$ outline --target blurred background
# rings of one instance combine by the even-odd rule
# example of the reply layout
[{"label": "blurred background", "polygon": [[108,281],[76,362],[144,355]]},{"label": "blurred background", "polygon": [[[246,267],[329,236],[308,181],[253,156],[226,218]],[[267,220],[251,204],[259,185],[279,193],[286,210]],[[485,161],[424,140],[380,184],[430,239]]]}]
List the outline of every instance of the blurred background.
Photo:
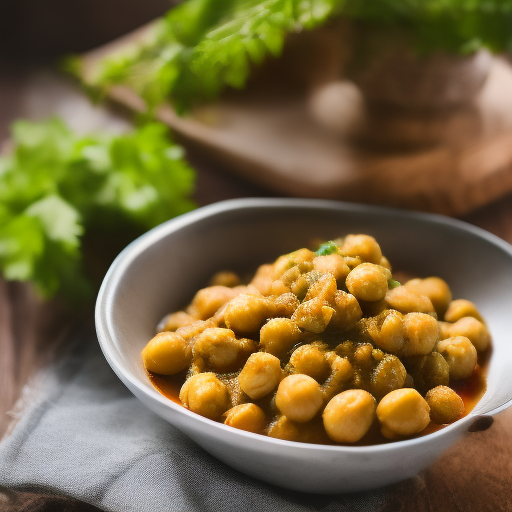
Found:
[{"label": "blurred background", "polygon": [[[512,174],[504,171],[512,162],[509,133],[512,128],[512,73],[510,63],[512,25],[510,9],[506,2],[475,2],[466,8],[454,0],[438,10],[434,2],[375,3],[371,1],[344,8],[342,17],[335,10],[312,31],[305,22],[300,30],[289,30],[282,49],[270,49],[261,64],[251,54],[248,63],[240,62],[240,67],[249,67],[248,81],[223,77],[221,101],[200,102],[185,114],[194,120],[192,124],[167,113],[158,117],[174,130],[176,138],[192,149],[191,159],[207,155],[210,163],[231,173],[230,179],[242,184],[243,195],[252,193],[243,185],[246,178],[260,195],[262,188],[272,194],[322,197],[390,205],[462,216],[512,190]],[[177,1],[152,0],[148,1],[37,2],[0,0],[0,139],[7,140],[9,124],[16,118],[41,119],[56,113],[82,132],[99,126],[86,115],[79,81],[98,89],[105,84],[94,80],[103,59],[134,43],[131,32],[165,14]],[[123,106],[123,116],[136,110],[134,97],[151,86],[113,77],[103,83],[119,83],[131,92],[105,94],[111,100],[108,123],[115,123],[114,104]],[[84,55],[77,80],[62,72],[62,60],[70,55]],[[204,1],[204,24],[215,26],[215,13],[208,15],[208,9],[222,11],[236,1],[215,5]],[[128,42],[96,51],[128,34]],[[202,203],[210,200],[201,196],[203,188],[200,171],[197,192]],[[81,116],[70,113],[82,104]],[[327,7],[345,2],[325,1]],[[166,81],[163,73],[154,80]],[[213,183],[206,177],[208,191]],[[222,179],[223,170],[215,178]]]},{"label": "blurred background", "polygon": [[143,2],[132,0],[123,1],[111,0],[104,2],[99,0],[70,2],[55,0],[40,2],[29,0],[16,1],[10,0],[1,0],[0,5],[0,54],[3,62],[19,67],[20,65],[51,64],[62,55],[73,52],[84,52],[120,36],[165,13],[173,3],[168,0],[150,0]]}]

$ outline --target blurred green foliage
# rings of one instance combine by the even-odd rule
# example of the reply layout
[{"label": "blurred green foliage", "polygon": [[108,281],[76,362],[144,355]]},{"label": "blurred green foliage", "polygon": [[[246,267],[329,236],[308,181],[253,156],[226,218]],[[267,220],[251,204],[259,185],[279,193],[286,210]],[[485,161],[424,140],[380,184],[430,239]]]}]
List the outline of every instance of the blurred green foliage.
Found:
[{"label": "blurred green foliage", "polygon": [[13,125],[13,151],[0,159],[0,272],[8,280],[32,281],[42,296],[50,297],[60,290],[67,299],[80,299],[89,296],[93,288],[84,271],[81,242],[84,236],[94,235],[95,230],[104,230],[112,239],[129,224],[139,234],[172,217],[194,208],[190,195],[194,188],[195,173],[183,159],[183,149],[170,141],[167,127],[157,123],[148,124],[132,132],[120,135],[93,135],[79,138],[61,121],[55,118],[41,123],[19,121]]},{"label": "blurred green foliage", "polygon": [[311,29],[323,24],[333,17],[342,16],[381,26],[399,27],[411,32],[418,53],[426,53],[439,50],[453,53],[468,54],[484,47],[494,52],[512,51],[512,0],[229,0],[186,0],[160,20],[144,41],[105,59],[92,85],[104,90],[115,84],[125,84],[138,93],[145,101],[149,112],[169,98],[178,112],[183,113],[195,103],[216,97],[225,87],[244,88],[253,65],[258,65],[268,56],[279,57],[288,33]]},{"label": "blurred green foliage", "polygon": [[105,87],[121,83],[125,84],[137,92],[145,101],[150,111],[167,99],[171,99],[176,110],[181,113],[190,108],[195,101],[213,98],[226,86],[243,88],[250,73],[251,65],[260,65],[267,55],[279,56],[283,48],[285,37],[290,32],[313,28],[325,22],[342,5],[339,0],[188,0],[172,10],[158,22],[151,34],[141,45],[135,45],[119,54],[105,60],[94,82],[96,86]]},{"label": "blurred green foliage", "polygon": [[348,17],[379,25],[395,26],[409,30],[413,36],[416,48],[419,53],[426,53],[441,51],[458,54],[469,54],[484,48],[496,53],[512,52],[512,0],[363,0],[361,1],[347,1],[344,13]]}]

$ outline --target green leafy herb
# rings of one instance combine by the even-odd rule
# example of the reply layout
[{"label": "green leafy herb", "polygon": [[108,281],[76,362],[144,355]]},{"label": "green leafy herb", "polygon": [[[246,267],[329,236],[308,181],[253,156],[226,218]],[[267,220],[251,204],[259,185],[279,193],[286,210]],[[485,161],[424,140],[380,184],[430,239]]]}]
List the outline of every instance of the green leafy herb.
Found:
[{"label": "green leafy herb", "polygon": [[392,278],[391,277],[388,281],[388,287],[389,289],[393,289],[398,287],[401,286],[401,283],[398,281]]},{"label": "green leafy herb", "polygon": [[127,85],[138,93],[145,101],[150,110],[169,98],[180,113],[189,109],[194,102],[215,97],[226,86],[243,88],[253,66],[260,64],[268,55],[280,56],[287,33],[313,28],[322,24],[346,2],[341,0],[188,0],[165,15],[142,45],[133,46],[127,50],[104,61],[99,74],[93,81],[97,86],[106,87],[121,83]]},{"label": "green leafy herb", "polygon": [[19,121],[13,125],[13,152],[0,159],[0,273],[10,280],[32,281],[43,296],[50,297],[60,290],[70,298],[84,297],[92,289],[83,269],[82,239],[102,230],[114,238],[126,226],[132,226],[137,234],[195,207],[189,197],[194,187],[194,172],[183,159],[183,149],[171,142],[166,126],[154,123],[122,135],[101,135],[78,137],[57,118],[41,123]]},{"label": "green leafy herb", "polygon": [[400,27],[409,31],[418,53],[426,53],[440,51],[458,54],[470,54],[484,48],[496,53],[512,51],[512,0],[363,0],[355,2],[347,2],[344,14],[351,18],[360,20],[374,25]]},{"label": "green leafy herb", "polygon": [[[226,87],[243,88],[253,67],[258,65],[269,56],[277,57],[281,54],[286,37],[289,33],[312,29],[323,24],[334,16],[340,15],[374,25],[402,28],[410,33],[418,52],[443,51],[466,54],[485,48],[495,52],[512,52],[512,0],[217,0],[186,0],[160,20],[145,40],[105,59],[92,82],[93,87],[104,91],[114,84],[123,84],[129,87],[145,100],[149,113],[166,100],[170,100],[178,112],[183,113],[196,102],[214,98]],[[70,66],[79,74],[76,60]]]},{"label": "green leafy herb", "polygon": [[327,241],[329,242],[322,243],[319,247],[316,252],[317,256],[321,256],[328,255],[335,253],[338,251],[338,245],[333,241]]}]

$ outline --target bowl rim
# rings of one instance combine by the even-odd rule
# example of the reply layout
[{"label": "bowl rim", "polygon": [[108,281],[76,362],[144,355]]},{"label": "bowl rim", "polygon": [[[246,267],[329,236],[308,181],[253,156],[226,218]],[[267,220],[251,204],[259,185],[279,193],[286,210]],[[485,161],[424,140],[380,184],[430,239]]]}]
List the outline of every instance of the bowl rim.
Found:
[{"label": "bowl rim", "polygon": [[483,229],[460,220],[432,213],[410,211],[393,208],[331,200],[292,198],[243,198],[222,201],[207,205],[167,221],[150,230],[136,239],[123,249],[113,262],[105,276],[97,297],[95,309],[95,323],[99,344],[105,358],[119,379],[132,391],[131,386],[151,399],[210,428],[214,428],[232,435],[248,438],[256,442],[263,442],[283,447],[294,447],[298,449],[325,451],[337,453],[354,453],[365,454],[409,447],[438,440],[457,430],[461,430],[481,416],[492,416],[512,405],[512,397],[504,403],[488,411],[477,413],[473,410],[459,420],[428,435],[381,444],[360,446],[340,445],[325,445],[282,440],[233,428],[199,415],[165,397],[154,388],[150,388],[131,373],[125,371],[111,346],[116,334],[112,319],[107,313],[112,300],[113,293],[129,265],[152,244],[178,230],[212,216],[227,212],[245,209],[292,208],[335,210],[342,212],[361,213],[378,215],[408,217],[415,220],[425,221],[438,225],[449,226],[483,239],[507,253],[512,259],[512,245]]}]

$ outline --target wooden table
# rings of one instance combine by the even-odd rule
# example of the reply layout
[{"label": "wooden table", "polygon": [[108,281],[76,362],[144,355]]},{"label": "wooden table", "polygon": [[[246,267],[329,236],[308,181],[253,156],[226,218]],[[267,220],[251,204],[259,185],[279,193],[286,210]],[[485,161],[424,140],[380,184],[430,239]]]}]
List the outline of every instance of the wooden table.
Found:
[{"label": "wooden table", "polygon": [[[464,452],[455,447],[421,477],[398,485],[395,499],[384,507],[385,512],[410,511],[446,511],[489,512],[512,511],[512,409],[499,415],[489,431],[472,434],[472,443],[466,443]],[[23,408],[15,405],[22,395],[23,388],[37,369],[59,355],[59,343],[69,324],[69,319],[56,304],[41,304],[26,285],[0,282],[0,437],[7,435],[16,417],[23,414]],[[43,117],[51,111],[62,113],[66,110],[86,112],[81,95],[51,74],[18,72],[0,66],[0,142],[7,139],[9,122],[18,117]],[[224,169],[212,165],[203,155],[196,151],[189,154],[190,160],[198,171],[197,201],[202,205],[228,198],[255,196],[269,196],[269,192],[228,174]],[[68,510],[91,511],[94,507],[58,497],[48,498],[29,493],[14,493],[0,489],[0,509],[16,511],[27,510]],[[484,228],[512,243],[512,195],[465,217],[464,220]],[[119,116],[111,111],[100,115],[103,123],[119,122]]]}]

